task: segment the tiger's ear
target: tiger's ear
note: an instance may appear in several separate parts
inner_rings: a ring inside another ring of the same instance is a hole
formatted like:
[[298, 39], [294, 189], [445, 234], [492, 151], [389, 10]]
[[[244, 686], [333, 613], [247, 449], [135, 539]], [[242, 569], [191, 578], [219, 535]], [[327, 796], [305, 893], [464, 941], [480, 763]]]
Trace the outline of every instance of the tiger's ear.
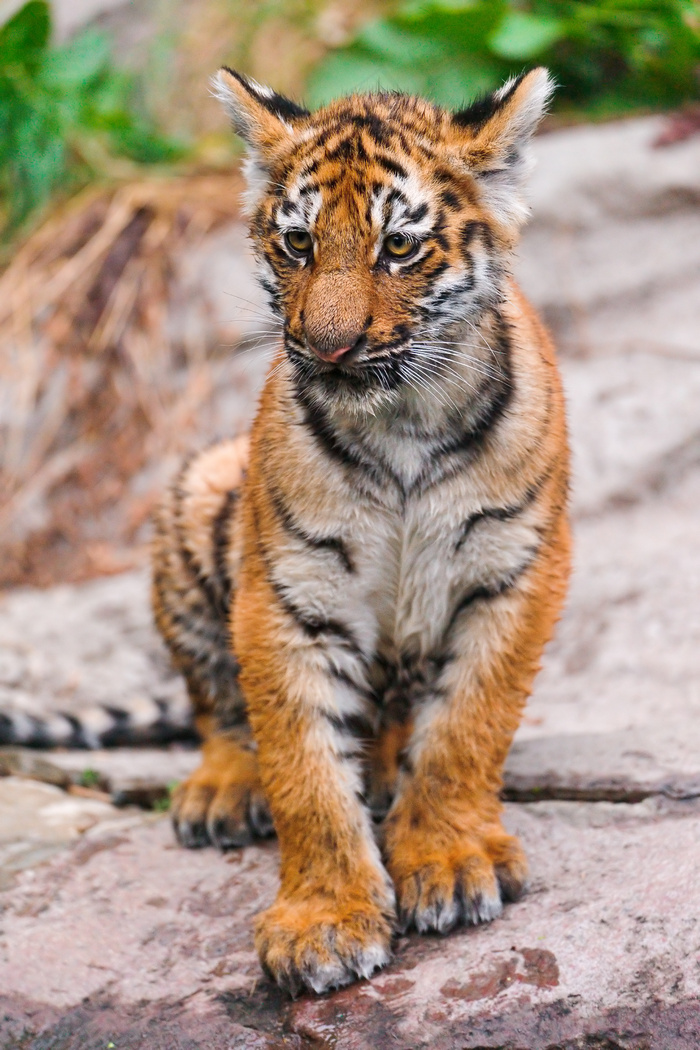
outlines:
[[528, 216], [528, 209], [523, 196], [523, 187], [531, 165], [530, 140], [545, 111], [554, 89], [554, 83], [547, 70], [540, 67], [507, 82], [503, 87], [452, 116], [453, 127], [458, 136], [461, 153], [478, 182], [485, 202], [499, 221], [519, 228]]
[[212, 81], [214, 94], [223, 104], [232, 122], [234, 130], [242, 137], [248, 148], [243, 167], [248, 189], [243, 197], [245, 211], [251, 215], [269, 188], [269, 169], [270, 159], [276, 148], [287, 142], [292, 143], [295, 122], [310, 115], [308, 111], [283, 96], [245, 76], [222, 66]]
[[251, 149], [263, 154], [281, 142], [292, 137], [295, 121], [310, 115], [308, 111], [285, 97], [276, 93], [272, 89], [226, 67], [222, 67], [212, 80], [214, 94], [223, 104], [232, 122], [233, 128], [244, 140]]

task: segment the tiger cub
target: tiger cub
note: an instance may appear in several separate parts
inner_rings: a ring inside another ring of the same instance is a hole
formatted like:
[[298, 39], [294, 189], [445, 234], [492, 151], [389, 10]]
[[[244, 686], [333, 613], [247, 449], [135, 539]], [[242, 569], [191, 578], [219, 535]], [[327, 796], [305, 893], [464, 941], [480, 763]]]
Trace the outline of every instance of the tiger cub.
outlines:
[[368, 975], [388, 961], [395, 930], [442, 931], [492, 920], [526, 887], [526, 863], [521, 845], [502, 828], [499, 796], [504, 760], [564, 598], [569, 571], [568, 454], [563, 394], [550, 339], [509, 275], [512, 250], [527, 211], [522, 195], [529, 141], [552, 91], [548, 73], [537, 68], [460, 112], [450, 113], [418, 98], [386, 93], [344, 97], [313, 114], [237, 72], [221, 69], [215, 86], [247, 148], [248, 210], [261, 283], [284, 332], [250, 435], [212, 447], [184, 467], [157, 514], [153, 586], [156, 621], [186, 679], [204, 740], [203, 765], [177, 790], [172, 818], [184, 846], [238, 846], [275, 828], [281, 852], [281, 886], [276, 901], [257, 920], [256, 943], [264, 970], [293, 994], [305, 986], [319, 993]]

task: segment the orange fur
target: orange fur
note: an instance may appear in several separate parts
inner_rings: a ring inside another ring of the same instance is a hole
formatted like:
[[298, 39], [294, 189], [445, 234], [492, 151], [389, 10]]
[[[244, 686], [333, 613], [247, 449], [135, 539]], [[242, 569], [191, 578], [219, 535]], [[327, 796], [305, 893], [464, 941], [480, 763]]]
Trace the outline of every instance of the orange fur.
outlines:
[[[272, 307], [284, 320], [285, 338], [263, 391], [250, 442], [216, 446], [185, 467], [158, 516], [154, 557], [154, 600], [158, 624], [185, 676], [206, 740], [202, 767], [177, 791], [175, 826], [184, 843], [228, 845], [264, 829], [263, 796], [281, 844], [281, 887], [277, 901], [257, 919], [256, 942], [266, 972], [294, 992], [304, 985], [320, 991], [369, 974], [388, 959], [395, 926], [444, 931], [456, 923], [490, 921], [526, 884], [526, 862], [520, 845], [500, 826], [502, 766], [565, 595], [571, 547], [566, 515], [568, 459], [564, 403], [552, 345], [531, 307], [507, 275], [509, 255], [525, 213], [520, 194], [524, 150], [550, 90], [543, 70], [530, 73], [464, 113], [451, 115], [421, 100], [385, 94], [340, 100], [314, 115], [231, 71], [221, 71], [218, 89], [249, 149], [251, 227]], [[376, 841], [371, 824], [389, 808]]]

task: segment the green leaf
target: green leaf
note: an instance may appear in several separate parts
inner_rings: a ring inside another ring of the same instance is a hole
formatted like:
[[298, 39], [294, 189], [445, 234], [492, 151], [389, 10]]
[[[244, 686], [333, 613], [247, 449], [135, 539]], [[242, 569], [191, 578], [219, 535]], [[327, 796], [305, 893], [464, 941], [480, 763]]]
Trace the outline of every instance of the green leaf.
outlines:
[[482, 4], [480, 0], [407, 0], [399, 9], [400, 15], [413, 20], [419, 20], [435, 11], [439, 11], [452, 13], [475, 9]]
[[439, 41], [431, 40], [427, 35], [418, 35], [384, 21], [374, 21], [365, 26], [358, 36], [358, 45], [383, 59], [388, 59], [392, 64], [401, 66], [437, 60], [442, 56], [443, 50]]
[[452, 13], [457, 12], [461, 12], [469, 10], [475, 10], [480, 6], [478, 0], [433, 0], [433, 5], [436, 10]]
[[54, 50], [48, 54], [41, 70], [42, 81], [49, 87], [73, 88], [90, 85], [109, 64], [110, 54], [109, 40], [103, 34], [93, 31], [88, 31], [75, 39], [69, 44], [62, 48]]
[[443, 63], [427, 77], [427, 89], [429, 97], [439, 105], [455, 110], [463, 108], [476, 97], [496, 89], [501, 83], [499, 72], [492, 63], [474, 58], [459, 65], [455, 63]]
[[0, 30], [0, 69], [15, 64], [31, 69], [36, 67], [48, 45], [51, 29], [51, 23], [49, 7], [45, 0], [29, 0]]
[[354, 92], [370, 92], [382, 89], [397, 90], [413, 93], [422, 93], [426, 84], [421, 72], [393, 66], [389, 63], [381, 63], [371, 56], [357, 51], [347, 51], [334, 54], [320, 67], [312, 75], [307, 85], [307, 96], [312, 106], [323, 105], [337, 96]]
[[540, 55], [553, 44], [564, 36], [566, 27], [563, 21], [556, 18], [532, 14], [512, 9], [504, 17], [500, 25], [489, 40], [490, 49], [501, 58], [517, 60], [529, 60]]

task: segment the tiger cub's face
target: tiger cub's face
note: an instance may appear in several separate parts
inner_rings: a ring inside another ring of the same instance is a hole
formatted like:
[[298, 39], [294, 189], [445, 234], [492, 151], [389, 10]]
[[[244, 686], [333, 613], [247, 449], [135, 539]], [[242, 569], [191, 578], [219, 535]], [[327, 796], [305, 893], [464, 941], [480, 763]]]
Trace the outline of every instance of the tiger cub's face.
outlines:
[[462, 112], [451, 114], [417, 98], [388, 93], [343, 98], [313, 114], [247, 78], [223, 68], [216, 79], [217, 90], [247, 146], [248, 206], [262, 284], [273, 308], [284, 320], [286, 351], [293, 364], [297, 381], [339, 402], [390, 400], [427, 360], [437, 372], [453, 355], [451, 335], [499, 299], [507, 257], [527, 211], [520, 195], [528, 143], [552, 90], [546, 70], [536, 69]]

